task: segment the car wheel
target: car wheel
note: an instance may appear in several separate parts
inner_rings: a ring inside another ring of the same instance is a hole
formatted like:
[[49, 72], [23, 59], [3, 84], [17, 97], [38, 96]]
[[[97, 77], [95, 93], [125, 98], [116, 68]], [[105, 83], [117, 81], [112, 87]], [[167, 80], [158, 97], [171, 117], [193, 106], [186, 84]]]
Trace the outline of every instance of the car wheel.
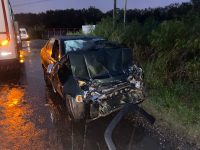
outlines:
[[74, 98], [69, 95], [67, 95], [66, 94], [65, 99], [66, 106], [68, 110], [70, 116], [73, 121], [82, 121], [80, 120], [84, 119], [85, 113], [85, 104], [83, 102], [81, 103], [76, 102]]

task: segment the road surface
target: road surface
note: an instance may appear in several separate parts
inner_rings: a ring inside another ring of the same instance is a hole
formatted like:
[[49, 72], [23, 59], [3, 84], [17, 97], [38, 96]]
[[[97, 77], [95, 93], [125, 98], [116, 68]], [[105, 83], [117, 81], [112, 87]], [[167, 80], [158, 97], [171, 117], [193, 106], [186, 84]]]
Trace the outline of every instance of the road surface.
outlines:
[[[87, 124], [83, 122], [79, 124], [72, 123], [69, 118], [66, 107], [64, 105], [61, 99], [50, 90], [46, 88], [43, 78], [42, 68], [41, 68], [39, 52], [45, 41], [39, 40], [34, 40], [36, 41], [24, 42], [23, 44], [25, 52], [25, 62], [20, 76], [16, 76], [13, 74], [0, 74], [0, 150], [108, 150], [104, 138], [104, 133], [106, 128], [112, 119], [114, 114]], [[118, 150], [136, 150], [183, 149], [189, 149], [192, 147], [181, 144], [183, 143], [174, 140], [169, 140], [162, 134], [154, 130], [150, 127], [135, 123], [129, 119], [123, 119], [117, 127], [113, 135], [114, 142], [115, 142]]]

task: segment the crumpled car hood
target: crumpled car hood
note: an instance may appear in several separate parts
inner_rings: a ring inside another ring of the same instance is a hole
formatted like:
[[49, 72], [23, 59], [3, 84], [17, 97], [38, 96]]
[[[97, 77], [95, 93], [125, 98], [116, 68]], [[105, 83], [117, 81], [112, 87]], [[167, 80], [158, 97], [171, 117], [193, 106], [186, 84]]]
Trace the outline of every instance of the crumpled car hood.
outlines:
[[119, 76], [127, 76], [126, 72], [127, 72], [129, 67], [133, 65], [133, 62], [132, 57], [133, 59], [132, 51], [131, 49], [121, 48], [119, 49], [105, 49], [91, 50], [83, 51], [69, 52], [68, 54], [70, 62], [73, 75], [77, 78], [84, 80], [98, 79], [102, 79]]

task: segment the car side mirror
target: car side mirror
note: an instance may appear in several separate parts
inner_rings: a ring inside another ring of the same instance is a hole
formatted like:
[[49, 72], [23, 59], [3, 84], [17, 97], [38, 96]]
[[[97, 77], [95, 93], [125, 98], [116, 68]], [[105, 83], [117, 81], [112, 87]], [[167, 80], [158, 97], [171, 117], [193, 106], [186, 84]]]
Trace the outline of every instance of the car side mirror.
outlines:
[[49, 74], [50, 75], [54, 66], [53, 64], [49, 64], [47, 70], [47, 74]]

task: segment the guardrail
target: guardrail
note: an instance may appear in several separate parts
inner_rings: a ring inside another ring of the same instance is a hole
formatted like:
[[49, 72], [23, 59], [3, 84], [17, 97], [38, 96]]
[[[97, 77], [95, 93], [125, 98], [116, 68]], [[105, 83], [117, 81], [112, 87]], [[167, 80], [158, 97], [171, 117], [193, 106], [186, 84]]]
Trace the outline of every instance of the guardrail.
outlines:
[[117, 125], [125, 115], [129, 112], [133, 112], [137, 113], [136, 112], [142, 115], [149, 123], [153, 124], [155, 122], [155, 118], [146, 112], [146, 111], [134, 104], [128, 104], [126, 105], [125, 105], [117, 115], [116, 115], [108, 126], [104, 134], [104, 137], [107, 145], [109, 149], [110, 150], [116, 150], [116, 147], [112, 139], [112, 135], [113, 131]]

